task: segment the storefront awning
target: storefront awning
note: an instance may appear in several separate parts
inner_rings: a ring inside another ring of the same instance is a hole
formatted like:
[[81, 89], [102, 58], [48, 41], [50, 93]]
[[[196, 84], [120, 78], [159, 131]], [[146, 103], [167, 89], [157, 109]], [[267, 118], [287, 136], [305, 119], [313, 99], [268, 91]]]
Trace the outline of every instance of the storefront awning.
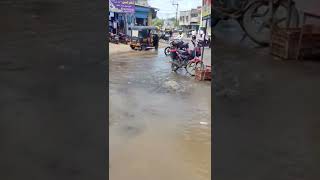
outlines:
[[148, 18], [148, 12], [136, 12], [135, 15], [136, 18], [145, 18], [143, 19]]
[[150, 12], [150, 8], [145, 7], [135, 6], [135, 12], [146, 12], [146, 13]]

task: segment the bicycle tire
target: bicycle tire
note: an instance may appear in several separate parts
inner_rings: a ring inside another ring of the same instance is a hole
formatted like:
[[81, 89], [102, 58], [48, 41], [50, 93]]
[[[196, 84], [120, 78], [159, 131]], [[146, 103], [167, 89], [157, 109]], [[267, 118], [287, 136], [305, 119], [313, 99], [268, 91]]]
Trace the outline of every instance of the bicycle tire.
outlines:
[[[248, 22], [252, 20], [250, 16], [251, 16], [253, 11], [259, 7], [261, 6], [268, 5], [268, 2], [266, 1], [256, 1], [251, 4], [244, 13], [241, 20], [240, 19], [240, 24], [242, 28], [251, 40], [258, 44], [262, 46], [268, 46], [270, 43], [270, 38], [265, 38], [265, 39], [257, 37], [248, 26], [249, 26]], [[297, 27], [299, 24], [299, 15], [298, 11], [294, 5], [291, 6], [293, 6], [292, 9], [291, 21], [290, 23], [291, 27]], [[278, 3], [280, 4], [279, 7], [281, 6], [285, 8], [286, 9], [288, 9], [289, 6], [287, 2], [283, 0], [282, 0]], [[269, 27], [269, 36], [266, 37], [270, 37], [271, 30]]]

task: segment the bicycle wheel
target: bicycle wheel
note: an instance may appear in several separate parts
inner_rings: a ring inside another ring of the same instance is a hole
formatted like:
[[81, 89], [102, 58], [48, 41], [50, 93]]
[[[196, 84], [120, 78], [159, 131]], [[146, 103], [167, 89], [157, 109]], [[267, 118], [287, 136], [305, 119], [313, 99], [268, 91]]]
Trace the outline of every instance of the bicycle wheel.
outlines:
[[[271, 29], [271, 21], [270, 23], [271, 18], [269, 15], [269, 2], [265, 1], [257, 1], [252, 3], [244, 13], [240, 24], [248, 36], [252, 40], [258, 44], [265, 46], [269, 45], [270, 41]], [[289, 6], [288, 2], [286, 0], [282, 0], [274, 7], [273, 22], [273, 26], [282, 27], [286, 27], [288, 10]], [[291, 4], [292, 8], [291, 16], [290, 27], [297, 27], [299, 24], [299, 16], [298, 11], [293, 4]]]
[[189, 62], [186, 67], [186, 71], [192, 76], [194, 76], [195, 75], [196, 63], [194, 62], [191, 63]]
[[197, 62], [196, 65], [196, 69], [199, 69], [204, 70], [205, 66], [203, 62], [199, 61], [201, 62]]

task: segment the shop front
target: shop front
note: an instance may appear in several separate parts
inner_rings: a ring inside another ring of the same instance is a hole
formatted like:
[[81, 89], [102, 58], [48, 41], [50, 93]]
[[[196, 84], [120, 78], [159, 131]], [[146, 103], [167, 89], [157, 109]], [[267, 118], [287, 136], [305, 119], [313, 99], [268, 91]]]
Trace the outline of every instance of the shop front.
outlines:
[[135, 9], [135, 25], [138, 26], [147, 26], [148, 24], [148, 17], [150, 12], [150, 8], [138, 6], [136, 6]]
[[128, 23], [127, 16], [134, 13], [135, 9], [134, 2], [134, 0], [109, 0], [109, 32], [111, 32], [115, 34], [123, 33], [126, 34], [128, 29], [127, 25]]
[[126, 26], [125, 28], [126, 22], [126, 15], [125, 13], [109, 12], [109, 32], [111, 32], [115, 34], [122, 33], [126, 33]]
[[202, 4], [201, 17], [202, 15], [201, 22], [201, 30], [203, 27], [206, 31], [206, 34], [211, 35], [211, 0], [202, 0]]

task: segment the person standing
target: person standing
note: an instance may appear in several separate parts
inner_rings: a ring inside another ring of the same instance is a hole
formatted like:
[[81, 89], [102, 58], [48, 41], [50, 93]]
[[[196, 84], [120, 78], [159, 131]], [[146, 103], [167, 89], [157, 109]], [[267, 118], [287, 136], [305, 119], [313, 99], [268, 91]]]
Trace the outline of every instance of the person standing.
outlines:
[[190, 35], [195, 36], [196, 36], [197, 32], [196, 34], [196, 30], [192, 30], [192, 34]]
[[112, 33], [117, 34], [117, 23], [116, 19], [113, 23], [113, 26], [114, 32]]
[[200, 27], [199, 30], [198, 34], [199, 33], [200, 40], [201, 39], [203, 39], [204, 31], [203, 27]]
[[189, 44], [188, 43], [189, 49], [189, 54], [190, 54], [192, 58], [194, 58], [196, 54], [197, 40], [195, 35], [192, 35], [192, 38]]
[[177, 35], [174, 39], [181, 40], [183, 39], [183, 34], [180, 30], [178, 37]]
[[158, 51], [159, 42], [159, 38], [158, 34], [155, 33], [153, 36], [153, 43], [156, 51], [157, 49]]

